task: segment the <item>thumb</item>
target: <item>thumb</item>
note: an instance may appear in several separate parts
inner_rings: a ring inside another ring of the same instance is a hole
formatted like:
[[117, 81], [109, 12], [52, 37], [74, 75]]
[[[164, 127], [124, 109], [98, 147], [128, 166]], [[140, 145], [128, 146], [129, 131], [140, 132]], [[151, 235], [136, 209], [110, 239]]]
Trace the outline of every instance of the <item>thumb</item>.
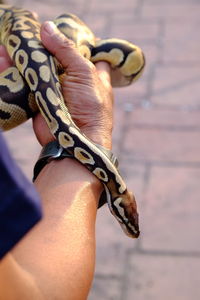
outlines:
[[70, 69], [75, 70], [79, 69], [77, 70], [81, 71], [80, 69], [83, 63], [85, 64], [86, 63], [86, 59], [81, 56], [73, 41], [64, 36], [58, 29], [54, 23], [50, 21], [47, 21], [42, 24], [41, 29], [41, 36], [42, 42], [45, 48], [47, 48], [51, 53], [51, 54], [55, 56], [62, 66], [70, 71]]

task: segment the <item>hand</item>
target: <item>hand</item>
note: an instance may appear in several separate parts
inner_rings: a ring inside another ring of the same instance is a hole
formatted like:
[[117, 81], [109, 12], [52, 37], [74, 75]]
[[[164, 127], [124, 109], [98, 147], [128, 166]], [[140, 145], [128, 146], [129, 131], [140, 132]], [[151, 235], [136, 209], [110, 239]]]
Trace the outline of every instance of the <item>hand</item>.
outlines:
[[11, 66], [12, 66], [12, 62], [4, 46], [0, 45], [0, 73], [2, 72]]
[[[54, 24], [51, 22], [45, 22], [41, 27], [41, 38], [44, 45], [57, 59], [65, 69], [66, 73], [62, 81], [62, 85], [63, 95], [71, 115], [74, 121], [84, 134], [90, 138], [94, 142], [102, 145], [107, 148], [111, 148], [112, 118], [112, 108], [113, 100], [112, 89], [110, 83], [109, 65], [104, 62], [100, 62], [95, 66], [89, 61], [81, 56], [73, 43], [61, 34]], [[49, 130], [41, 114], [38, 114], [33, 121], [33, 127], [39, 142], [43, 145], [54, 139]], [[0, 72], [10, 66], [11, 62], [3, 46], [0, 46]]]
[[[66, 71], [62, 84], [63, 95], [69, 109], [71, 115], [74, 121], [84, 134], [86, 134], [91, 140], [108, 148], [111, 148], [112, 116], [112, 91], [110, 83], [109, 68], [107, 64], [102, 62], [95, 66], [89, 61], [81, 56], [72, 42], [63, 36], [52, 22], [45, 22], [41, 28], [41, 38], [44, 45], [58, 60]], [[34, 129], [40, 143], [44, 144], [53, 139], [49, 132], [40, 130], [40, 129], [45, 127], [44, 122], [40, 115], [34, 120]]]

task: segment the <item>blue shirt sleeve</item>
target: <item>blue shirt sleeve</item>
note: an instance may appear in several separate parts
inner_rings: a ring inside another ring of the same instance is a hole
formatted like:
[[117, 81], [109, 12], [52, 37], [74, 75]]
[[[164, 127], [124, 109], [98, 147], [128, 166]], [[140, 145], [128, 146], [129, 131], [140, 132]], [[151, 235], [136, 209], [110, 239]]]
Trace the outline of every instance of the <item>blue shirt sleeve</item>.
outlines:
[[1, 133], [0, 134], [0, 260], [41, 218], [41, 209], [39, 196], [31, 182], [28, 181], [14, 161], [11, 156], [6, 145]]

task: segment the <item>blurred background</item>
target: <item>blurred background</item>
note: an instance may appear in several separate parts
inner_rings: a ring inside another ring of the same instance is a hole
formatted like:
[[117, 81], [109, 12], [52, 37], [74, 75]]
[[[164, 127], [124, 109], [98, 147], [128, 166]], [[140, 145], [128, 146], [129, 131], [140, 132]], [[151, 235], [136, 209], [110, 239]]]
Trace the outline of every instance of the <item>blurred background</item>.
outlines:
[[[97, 262], [94, 282], [88, 300], [168, 300], [195, 300], [200, 299], [200, 162], [200, 36], [200, 0], [109, 0], [17, 0], [8, 2], [37, 12], [41, 21], [52, 19], [64, 12], [72, 12], [84, 20], [100, 38], [115, 37], [127, 39], [141, 47], [146, 55], [146, 69], [140, 80], [130, 87], [115, 90], [115, 121], [113, 139], [113, 151], [119, 158], [121, 171], [130, 189], [134, 191], [139, 206], [141, 235], [137, 241], [126, 237], [106, 206], [99, 210], [97, 221]], [[40, 150], [31, 128], [31, 121], [5, 134], [11, 150], [18, 163], [30, 179], [32, 178], [32, 169]]]

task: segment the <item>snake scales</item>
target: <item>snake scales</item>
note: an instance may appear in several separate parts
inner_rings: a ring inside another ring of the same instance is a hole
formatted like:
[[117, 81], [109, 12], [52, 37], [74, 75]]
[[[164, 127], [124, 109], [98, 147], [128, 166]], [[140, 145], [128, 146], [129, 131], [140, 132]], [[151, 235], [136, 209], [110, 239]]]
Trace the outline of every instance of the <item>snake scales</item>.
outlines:
[[[61, 146], [65, 149], [94, 174], [103, 184], [106, 192], [107, 201], [111, 212], [119, 222], [126, 234], [131, 237], [139, 237], [138, 216], [134, 196], [128, 190], [118, 170], [103, 151], [83, 134], [79, 130], [72, 120], [64, 101], [61, 91], [58, 72], [58, 67], [55, 60], [42, 45], [40, 38], [40, 25], [31, 12], [18, 8], [7, 5], [0, 5], [0, 43], [5, 46], [12, 60], [14, 61], [15, 67], [11, 67], [5, 71], [1, 73], [0, 82], [0, 129], [7, 130], [17, 126], [31, 117], [39, 109], [43, 115], [52, 133], [56, 138]], [[93, 62], [104, 60], [110, 63], [112, 70], [112, 82], [113, 86], [120, 86], [127, 85], [139, 77], [144, 66], [144, 57], [142, 51], [136, 46], [126, 41], [117, 39], [101, 40], [96, 41], [95, 37], [88, 27], [75, 16], [70, 14], [65, 14], [57, 18], [54, 22], [61, 31], [69, 38], [73, 40], [82, 54]]]

